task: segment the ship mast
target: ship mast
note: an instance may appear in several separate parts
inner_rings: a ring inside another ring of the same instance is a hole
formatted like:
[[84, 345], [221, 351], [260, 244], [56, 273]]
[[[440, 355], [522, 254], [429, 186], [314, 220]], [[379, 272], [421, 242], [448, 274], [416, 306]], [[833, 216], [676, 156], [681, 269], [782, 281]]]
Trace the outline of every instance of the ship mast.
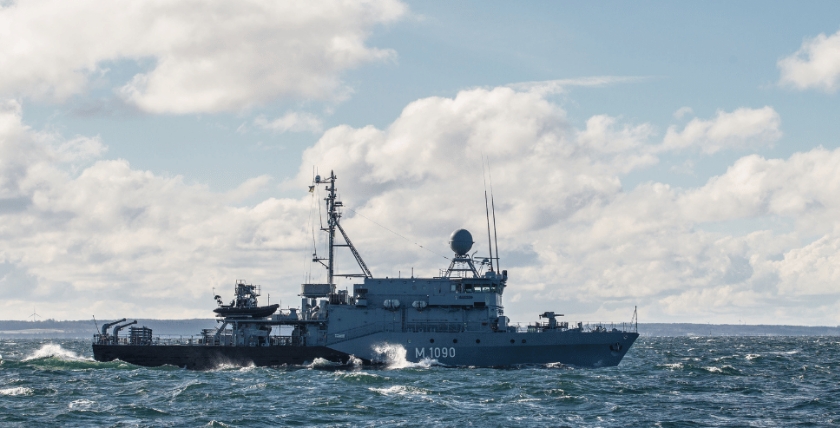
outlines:
[[[320, 175], [316, 175], [315, 180], [316, 185], [323, 183], [327, 184], [325, 189], [328, 193], [325, 200], [328, 216], [327, 226], [320, 229], [327, 232], [329, 237], [328, 258], [319, 258], [317, 254], [313, 255], [313, 261], [319, 262], [327, 268], [328, 272], [328, 284], [334, 284], [334, 277], [338, 276], [343, 277], [360, 277], [371, 278], [372, 274], [340, 224], [341, 213], [338, 208], [343, 207], [343, 203], [337, 199], [335, 183], [336, 177], [333, 170], [330, 175], [326, 180], [322, 180]], [[350, 250], [363, 273], [349, 274], [335, 272], [335, 247], [346, 247]], [[340, 232], [345, 243], [341, 244], [336, 244], [336, 228]]]

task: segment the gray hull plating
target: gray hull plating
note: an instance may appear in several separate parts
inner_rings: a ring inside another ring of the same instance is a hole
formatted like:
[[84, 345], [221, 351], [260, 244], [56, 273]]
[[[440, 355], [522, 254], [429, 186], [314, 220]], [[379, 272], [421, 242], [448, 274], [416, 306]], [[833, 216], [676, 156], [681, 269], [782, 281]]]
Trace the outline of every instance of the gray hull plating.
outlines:
[[385, 363], [402, 360], [415, 363], [432, 360], [447, 366], [503, 367], [520, 365], [557, 363], [582, 367], [606, 367], [618, 365], [639, 335], [634, 332], [587, 332], [567, 331], [565, 332], [525, 333], [392, 333], [384, 332], [328, 345], [332, 349], [368, 360]]

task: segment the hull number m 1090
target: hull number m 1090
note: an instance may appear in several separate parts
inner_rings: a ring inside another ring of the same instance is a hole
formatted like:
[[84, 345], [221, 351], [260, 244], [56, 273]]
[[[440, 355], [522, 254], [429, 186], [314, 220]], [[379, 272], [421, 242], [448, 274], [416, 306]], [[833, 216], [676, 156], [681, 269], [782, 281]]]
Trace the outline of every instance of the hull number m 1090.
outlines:
[[[415, 358], [450, 358], [455, 357], [456, 352], [454, 347], [430, 347], [428, 348], [415, 348]], [[430, 350], [427, 357], [426, 353], [426, 349]]]

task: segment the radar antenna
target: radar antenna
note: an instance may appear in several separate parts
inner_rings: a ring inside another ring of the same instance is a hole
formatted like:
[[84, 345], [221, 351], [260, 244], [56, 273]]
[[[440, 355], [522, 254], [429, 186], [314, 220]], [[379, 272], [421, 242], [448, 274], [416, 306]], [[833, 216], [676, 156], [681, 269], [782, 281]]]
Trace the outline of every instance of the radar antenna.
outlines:
[[472, 256], [468, 253], [474, 243], [470, 232], [465, 229], [459, 229], [452, 233], [450, 237], [450, 247], [455, 254], [451, 260], [449, 268], [445, 272], [444, 277], [463, 277], [470, 274], [474, 277], [478, 277], [479, 274], [475, 267]]

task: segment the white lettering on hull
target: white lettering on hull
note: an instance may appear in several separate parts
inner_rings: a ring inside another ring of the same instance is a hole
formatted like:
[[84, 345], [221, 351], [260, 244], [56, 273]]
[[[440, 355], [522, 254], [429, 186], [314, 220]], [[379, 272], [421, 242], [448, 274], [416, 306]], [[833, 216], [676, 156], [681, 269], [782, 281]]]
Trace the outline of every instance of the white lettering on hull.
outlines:
[[454, 358], [456, 355], [456, 351], [454, 347], [430, 347], [426, 348], [415, 348], [415, 358], [418, 359], [426, 358], [426, 350], [429, 349], [428, 358]]

